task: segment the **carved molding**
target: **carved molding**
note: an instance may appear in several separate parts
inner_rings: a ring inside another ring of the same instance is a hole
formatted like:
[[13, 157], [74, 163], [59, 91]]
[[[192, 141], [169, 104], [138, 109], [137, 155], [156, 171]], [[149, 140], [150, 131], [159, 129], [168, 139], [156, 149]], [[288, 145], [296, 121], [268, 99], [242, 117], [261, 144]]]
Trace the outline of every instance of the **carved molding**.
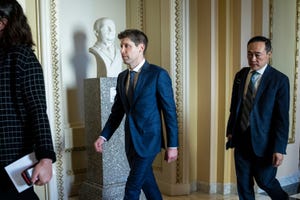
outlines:
[[138, 20], [139, 18], [138, 23], [138, 27], [142, 30], [144, 30], [144, 17], [143, 19], [144, 11], [144, 4], [145, 6], [144, 0], [139, 0], [138, 6], [138, 10], [137, 15], [138, 13]]
[[144, 17], [145, 11], [144, 13], [145, 0], [126, 0], [126, 2], [127, 10], [131, 12], [127, 13], [127, 27], [130, 28], [137, 28], [141, 30], [144, 30]]
[[296, 40], [295, 58], [295, 65], [294, 84], [294, 92], [293, 101], [292, 120], [292, 137], [289, 141], [289, 142], [294, 143], [295, 141], [295, 137], [296, 129], [295, 131], [296, 121], [296, 109], [297, 99], [298, 83], [298, 79], [299, 61], [299, 49], [300, 45], [299, 41], [300, 27], [300, 0], [297, 0], [296, 3], [296, 22], [295, 27], [296, 25], [296, 30], [295, 37], [296, 35], [295, 42]]
[[[183, 117], [184, 119], [183, 107], [184, 103], [183, 98], [183, 85], [184, 87], [183, 78], [184, 73], [183, 68], [183, 32], [183, 0], [175, 0], [175, 3], [173, 4], [172, 11], [171, 13], [174, 14], [174, 27], [173, 27], [175, 32], [174, 36], [175, 46], [175, 50], [174, 54], [175, 58], [175, 65], [174, 74], [173, 78], [175, 78], [175, 99], [176, 103], [177, 111], [179, 134], [179, 139], [183, 139], [182, 134], [183, 136]], [[176, 162], [176, 183], [182, 183], [183, 181], [183, 164], [182, 153], [184, 150], [182, 145], [180, 145], [179, 154], [179, 158]], [[179, 142], [182, 144], [182, 141]]]
[[52, 93], [54, 98], [53, 100], [54, 106], [54, 121], [55, 127], [54, 133], [55, 133], [54, 137], [54, 141], [56, 150], [57, 161], [56, 162], [56, 176], [57, 184], [58, 200], [64, 200], [64, 188], [63, 159], [64, 148], [63, 147], [63, 140], [62, 117], [61, 112], [62, 114], [61, 107], [61, 78], [59, 60], [59, 52], [58, 37], [57, 32], [58, 34], [57, 4], [57, 0], [51, 0], [50, 5], [50, 27], [51, 47], [52, 77], [53, 89]]

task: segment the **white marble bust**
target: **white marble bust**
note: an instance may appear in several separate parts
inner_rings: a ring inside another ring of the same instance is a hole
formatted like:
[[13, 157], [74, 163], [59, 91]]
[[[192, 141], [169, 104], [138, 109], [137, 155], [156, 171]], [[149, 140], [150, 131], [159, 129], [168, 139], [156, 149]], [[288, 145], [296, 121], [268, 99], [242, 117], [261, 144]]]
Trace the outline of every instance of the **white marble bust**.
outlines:
[[117, 77], [122, 70], [123, 63], [120, 51], [118, 47], [115, 43], [116, 34], [116, 30], [114, 21], [108, 18], [100, 18], [95, 21], [94, 26], [94, 32], [97, 38], [97, 40], [93, 47], [89, 48], [89, 52], [90, 52], [95, 56], [97, 64], [97, 77]]

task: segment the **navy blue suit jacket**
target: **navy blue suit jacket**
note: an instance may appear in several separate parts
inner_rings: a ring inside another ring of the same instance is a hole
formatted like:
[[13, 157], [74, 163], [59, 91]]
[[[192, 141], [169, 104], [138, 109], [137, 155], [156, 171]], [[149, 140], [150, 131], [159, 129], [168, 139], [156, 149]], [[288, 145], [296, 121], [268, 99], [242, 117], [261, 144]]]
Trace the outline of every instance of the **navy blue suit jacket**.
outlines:
[[[268, 65], [261, 78], [261, 81], [255, 97], [252, 110], [250, 114], [250, 121], [251, 139], [254, 152], [257, 156], [264, 156], [270, 153], [276, 153], [274, 152], [285, 154], [288, 140], [289, 130], [289, 105], [290, 101], [289, 86], [289, 81], [287, 76], [272, 67]], [[230, 110], [230, 114], [227, 127], [227, 133], [232, 135], [232, 147], [234, 147], [238, 144], [239, 134], [241, 134], [240, 127], [240, 117], [243, 99], [244, 88], [247, 76], [250, 69], [249, 67], [245, 67], [238, 72], [235, 77], [233, 86]]]
[[150, 64], [146, 61], [139, 74], [135, 87], [132, 106], [130, 108], [126, 93], [126, 84], [129, 71], [125, 70], [119, 74], [117, 81], [116, 94], [109, 118], [104, 127], [101, 134], [104, 137], [109, 140], [122, 121], [124, 114], [126, 115], [125, 126], [125, 144], [126, 152], [128, 152], [130, 143], [131, 145], [130, 137], [136, 152], [142, 157], [146, 157], [156, 155], [164, 145], [162, 118], [163, 113], [165, 123], [167, 144], [168, 147], [178, 147], [178, 129], [176, 109], [171, 80], [167, 71], [160, 67]]

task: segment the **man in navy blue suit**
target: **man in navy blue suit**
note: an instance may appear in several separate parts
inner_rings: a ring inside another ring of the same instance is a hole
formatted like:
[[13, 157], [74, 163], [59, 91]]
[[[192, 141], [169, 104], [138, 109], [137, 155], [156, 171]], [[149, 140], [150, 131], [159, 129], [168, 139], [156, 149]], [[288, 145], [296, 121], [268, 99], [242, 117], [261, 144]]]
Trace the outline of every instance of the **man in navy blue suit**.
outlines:
[[265, 191], [273, 200], [283, 200], [288, 199], [288, 195], [281, 187], [276, 177], [277, 169], [282, 163], [287, 146], [289, 129], [289, 104], [290, 100], [289, 87], [289, 81], [288, 77], [268, 64], [272, 53], [272, 49], [270, 40], [262, 36], [256, 36], [249, 40], [247, 46], [247, 55], [249, 67], [242, 68], [236, 75], [234, 80], [229, 118], [228, 122], [226, 135], [228, 139], [227, 148], [235, 148], [234, 153], [237, 181], [238, 194], [240, 200], [255, 200], [254, 188], [254, 179], [259, 187]]
[[148, 43], [148, 38], [143, 32], [135, 29], [129, 29], [119, 33], [118, 37], [121, 43], [121, 53], [124, 63], [128, 65], [128, 68], [119, 74], [117, 81], [116, 94], [114, 103], [111, 110], [111, 113], [101, 133], [101, 136], [96, 140], [94, 144], [96, 151], [101, 153], [103, 150], [103, 143], [107, 140], [109, 140], [122, 121], [124, 115], [126, 115], [125, 122], [125, 149], [130, 168], [130, 172], [126, 183], [124, 200], [138, 200], [142, 189], [148, 200], [162, 200], [162, 196], [157, 185], [152, 168], [153, 161], [164, 145], [162, 121], [165, 121], [167, 147], [165, 157], [166, 162], [176, 161], [178, 154], [178, 130], [176, 109], [171, 81], [167, 71], [160, 67], [147, 62], [144, 57]]

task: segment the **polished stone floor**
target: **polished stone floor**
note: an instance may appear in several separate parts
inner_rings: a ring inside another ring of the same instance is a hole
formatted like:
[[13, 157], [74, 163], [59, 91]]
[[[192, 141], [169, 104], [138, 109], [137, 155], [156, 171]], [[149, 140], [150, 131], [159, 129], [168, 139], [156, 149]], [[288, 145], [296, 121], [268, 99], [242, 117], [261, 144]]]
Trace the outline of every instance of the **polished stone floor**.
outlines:
[[[194, 193], [187, 196], [177, 196], [173, 197], [163, 196], [163, 199], [166, 200], [238, 200], [238, 199], [237, 195], [227, 195], [209, 194], [198, 193]], [[268, 196], [260, 194], [257, 194], [256, 196], [256, 200], [272, 200]], [[296, 194], [290, 195], [290, 200], [299, 200], [300, 198], [300, 193]]]
[[[179, 196], [169, 196], [163, 195], [163, 199], [166, 200], [238, 200], [238, 196], [236, 195], [228, 195], [214, 194], [210, 194], [198, 192], [196, 192], [189, 195]], [[290, 197], [290, 200], [300, 200], [300, 185], [299, 183], [295, 183], [297, 184], [293, 184], [282, 188], [289, 194]], [[271, 200], [268, 196], [262, 193], [263, 194], [257, 194], [256, 196], [256, 200]], [[69, 200], [78, 200], [77, 196], [72, 198], [69, 198]]]
[[[229, 195], [211, 194], [206, 194], [198, 192], [185, 196], [172, 196], [174, 197], [163, 196], [163, 199], [166, 200], [238, 200], [238, 199], [237, 195]], [[259, 195], [256, 196], [256, 200], [270, 200], [270, 198], [264, 195], [257, 194]]]
[[[189, 195], [183, 196], [171, 196], [173, 197], [165, 196], [164, 194], [163, 199], [166, 200], [238, 200], [238, 196], [236, 195], [231, 195], [211, 194], [205, 194], [200, 192], [196, 192]], [[297, 184], [293, 184], [282, 188], [289, 194], [290, 197], [290, 200], [299, 200], [300, 198], [300, 185], [299, 183], [295, 183]], [[257, 194], [256, 196], [256, 200], [272, 200], [265, 194]]]

